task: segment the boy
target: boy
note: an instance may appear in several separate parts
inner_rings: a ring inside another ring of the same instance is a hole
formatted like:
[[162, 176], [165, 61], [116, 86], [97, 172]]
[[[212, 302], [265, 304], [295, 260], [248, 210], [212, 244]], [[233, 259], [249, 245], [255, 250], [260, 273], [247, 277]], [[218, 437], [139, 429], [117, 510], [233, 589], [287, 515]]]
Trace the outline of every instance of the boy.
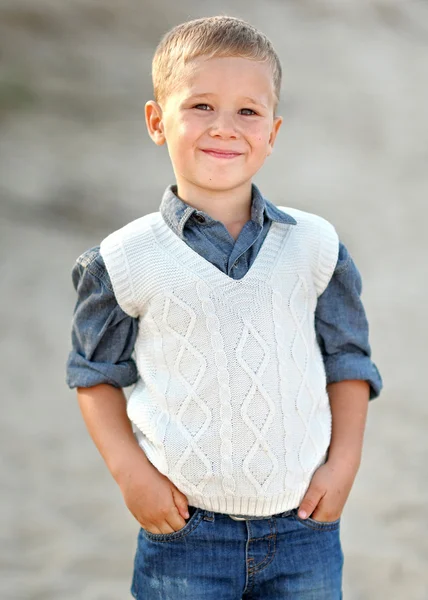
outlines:
[[[140, 218], [114, 233], [79, 258], [72, 274], [78, 297], [73, 324], [73, 348], [68, 361], [68, 386], [78, 388], [78, 399], [87, 428], [121, 490], [128, 507], [140, 525], [131, 594], [138, 599], [303, 599], [332, 600], [340, 598], [343, 556], [339, 536], [339, 519], [359, 466], [368, 400], [380, 394], [381, 378], [370, 358], [368, 327], [360, 297], [361, 277], [331, 224], [320, 217], [291, 208], [277, 208], [265, 199], [251, 180], [271, 152], [283, 118], [275, 115], [281, 83], [281, 64], [269, 40], [251, 25], [232, 17], [212, 17], [181, 24], [167, 34], [157, 48], [153, 62], [154, 101], [146, 103], [146, 122], [151, 139], [158, 145], [167, 144], [177, 182], [166, 189], [159, 212]], [[127, 405], [122, 388], [136, 383]]]

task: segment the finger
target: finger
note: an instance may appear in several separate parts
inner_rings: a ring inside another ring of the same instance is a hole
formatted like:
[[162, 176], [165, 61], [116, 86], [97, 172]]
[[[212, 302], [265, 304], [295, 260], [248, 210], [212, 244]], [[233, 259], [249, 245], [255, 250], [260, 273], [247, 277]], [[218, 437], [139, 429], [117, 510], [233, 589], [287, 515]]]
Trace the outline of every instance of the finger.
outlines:
[[150, 533], [156, 534], [160, 534], [163, 532], [155, 525], [147, 525], [140, 522], [141, 528]]
[[189, 518], [188, 506], [188, 502], [187, 497], [183, 494], [176, 488], [174, 487], [172, 491], [174, 502], [177, 509], [181, 516], [185, 519]]
[[146, 531], [150, 533], [157, 534], [162, 534], [171, 533], [175, 531], [168, 521], [168, 519], [163, 516], [159, 515], [159, 519], [163, 519], [164, 520], [159, 520], [155, 523], [149, 523], [145, 522], [145, 523], [140, 522], [141, 527]]
[[321, 501], [311, 516], [314, 519], [323, 522], [332, 522], [337, 520], [340, 516], [341, 512], [339, 508], [330, 506], [331, 507], [327, 506]]
[[168, 521], [164, 518], [164, 520], [156, 523], [156, 524], [153, 523], [148, 526], [143, 526], [143, 530], [144, 529], [149, 532], [155, 534], [164, 534], [171, 533], [175, 531], [170, 525]]
[[164, 522], [159, 525], [158, 526], [162, 534], [167, 534], [172, 533], [176, 531], [169, 522], [170, 521], [165, 520]]
[[170, 526], [175, 530], [173, 531], [177, 531], [181, 529], [186, 525], [186, 521], [185, 520], [180, 514], [176, 508], [173, 509], [175, 510], [171, 512], [168, 516], [168, 522]]
[[321, 499], [311, 516], [314, 519], [322, 522], [327, 521], [328, 521], [327, 514], [326, 505], [325, 498]]
[[299, 508], [298, 515], [300, 518], [304, 519], [312, 514], [319, 503], [324, 494], [324, 492], [318, 488], [310, 485], [301, 503]]

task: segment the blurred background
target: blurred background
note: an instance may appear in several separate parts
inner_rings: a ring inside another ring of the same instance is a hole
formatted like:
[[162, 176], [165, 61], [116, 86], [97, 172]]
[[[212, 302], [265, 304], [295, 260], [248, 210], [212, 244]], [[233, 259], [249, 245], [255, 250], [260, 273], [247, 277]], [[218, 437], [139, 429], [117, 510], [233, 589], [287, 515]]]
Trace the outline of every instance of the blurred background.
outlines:
[[271, 201], [318, 213], [333, 222], [361, 272], [373, 357], [386, 382], [383, 394], [370, 405], [363, 462], [343, 519], [342, 532], [345, 555], [345, 599], [350, 600], [428, 600], [428, 401], [425, 383], [428, 333], [427, 310], [428, 74], [428, 3], [424, 0], [264, 0], [256, 3], [239, 0], [155, 0], [0, 0], [0, 237], [1, 269], [0, 342], [2, 397], [0, 428], [1, 451], [0, 534], [0, 599], [7, 600], [120, 600], [128, 598], [138, 524], [128, 512], [115, 484], [87, 433], [73, 392], [65, 386], [65, 364], [70, 346], [70, 323], [75, 300], [70, 274], [75, 258], [115, 228], [158, 207], [161, 195], [173, 176], [166, 149], [154, 146], [145, 130], [144, 102], [152, 97], [150, 70], [152, 54], [161, 36], [176, 23], [201, 16], [228, 14], [246, 19], [264, 31], [273, 42], [283, 63], [284, 79], [280, 112], [285, 118], [274, 152], [255, 181]]

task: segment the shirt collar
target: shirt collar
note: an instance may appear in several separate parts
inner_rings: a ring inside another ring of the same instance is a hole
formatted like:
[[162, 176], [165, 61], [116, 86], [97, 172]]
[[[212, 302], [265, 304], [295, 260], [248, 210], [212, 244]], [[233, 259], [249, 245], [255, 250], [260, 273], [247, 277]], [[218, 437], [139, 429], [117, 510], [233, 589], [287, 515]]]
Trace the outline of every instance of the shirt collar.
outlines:
[[177, 189], [177, 185], [169, 185], [164, 192], [160, 206], [160, 211], [163, 218], [167, 225], [181, 238], [183, 238], [183, 232], [185, 225], [190, 217], [198, 211], [195, 208], [190, 206], [183, 201], [176, 195]]
[[[163, 195], [160, 206], [160, 211], [163, 218], [167, 224], [180, 238], [184, 237], [183, 231], [186, 224], [191, 216], [196, 213], [202, 214], [209, 218], [209, 216], [193, 207], [189, 206], [176, 195], [177, 189], [177, 185], [169, 185], [166, 189]], [[251, 219], [262, 227], [264, 222], [265, 214], [270, 220], [285, 224], [296, 225], [296, 220], [290, 215], [282, 211], [273, 204], [263, 197], [260, 191], [256, 185], [252, 183], [252, 196]]]

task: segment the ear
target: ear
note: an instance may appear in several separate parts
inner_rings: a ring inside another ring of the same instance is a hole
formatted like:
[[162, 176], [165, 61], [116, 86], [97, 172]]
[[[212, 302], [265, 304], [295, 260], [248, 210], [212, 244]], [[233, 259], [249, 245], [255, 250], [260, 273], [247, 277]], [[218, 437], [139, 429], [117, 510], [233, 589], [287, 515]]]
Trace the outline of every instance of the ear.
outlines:
[[277, 134], [281, 126], [283, 121], [283, 117], [279, 116], [274, 118], [272, 129], [269, 140], [267, 156], [268, 156], [272, 153]]
[[145, 106], [145, 116], [147, 128], [149, 134], [154, 143], [158, 145], [163, 145], [166, 140], [163, 129], [162, 115], [162, 110], [160, 106], [157, 102], [153, 101], [148, 101]]

